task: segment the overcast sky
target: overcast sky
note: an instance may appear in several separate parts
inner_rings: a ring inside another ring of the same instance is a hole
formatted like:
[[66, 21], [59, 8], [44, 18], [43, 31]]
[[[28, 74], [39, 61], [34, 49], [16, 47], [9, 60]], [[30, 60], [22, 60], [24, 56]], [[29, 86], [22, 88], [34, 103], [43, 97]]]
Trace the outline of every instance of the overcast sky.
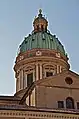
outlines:
[[0, 0], [0, 93], [1, 95], [8, 94], [13, 95], [15, 92], [15, 82], [16, 80], [14, 74], [13, 68], [18, 49], [19, 44], [22, 42], [24, 36], [27, 36], [33, 29], [33, 25], [32, 25], [34, 18], [38, 13], [39, 8], [42, 8], [43, 12], [43, 13], [47, 18], [49, 22], [49, 27], [48, 27], [51, 32], [52, 33], [57, 35], [61, 42], [64, 46], [66, 51], [67, 52], [69, 57], [69, 61], [71, 65], [71, 70], [75, 71], [75, 72], [79, 73], [79, 0]]

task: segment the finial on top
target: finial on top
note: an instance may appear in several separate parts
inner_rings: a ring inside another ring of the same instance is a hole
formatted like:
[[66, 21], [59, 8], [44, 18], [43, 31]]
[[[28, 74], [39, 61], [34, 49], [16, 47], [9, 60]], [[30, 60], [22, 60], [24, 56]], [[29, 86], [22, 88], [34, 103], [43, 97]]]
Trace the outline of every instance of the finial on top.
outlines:
[[39, 9], [39, 14], [41, 14], [42, 13], [42, 9]]
[[37, 18], [36, 16], [33, 23], [34, 28], [34, 32], [39, 32], [43, 31], [47, 32], [48, 21], [45, 19], [45, 16], [43, 16], [42, 11], [42, 9], [39, 9], [38, 14]]

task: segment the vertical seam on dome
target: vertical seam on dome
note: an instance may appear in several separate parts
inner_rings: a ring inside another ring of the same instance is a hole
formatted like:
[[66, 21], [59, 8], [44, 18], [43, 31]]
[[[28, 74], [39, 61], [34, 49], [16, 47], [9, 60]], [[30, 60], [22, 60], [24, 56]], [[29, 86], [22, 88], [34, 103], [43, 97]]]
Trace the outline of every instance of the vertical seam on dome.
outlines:
[[33, 35], [32, 33], [31, 40], [31, 50], [32, 48], [32, 41]]
[[45, 35], [46, 34], [42, 33], [42, 48], [45, 48]]
[[49, 50], [49, 34], [47, 34], [47, 36], [48, 48]]
[[46, 47], [46, 32], [45, 34], [45, 49]]

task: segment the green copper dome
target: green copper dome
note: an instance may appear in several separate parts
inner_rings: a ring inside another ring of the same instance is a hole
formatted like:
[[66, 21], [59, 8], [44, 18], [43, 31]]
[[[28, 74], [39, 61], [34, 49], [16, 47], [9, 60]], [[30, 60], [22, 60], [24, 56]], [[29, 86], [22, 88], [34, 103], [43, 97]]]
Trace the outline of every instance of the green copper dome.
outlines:
[[28, 37], [25, 37], [25, 38], [21, 45], [20, 46], [20, 52], [27, 52], [25, 51], [30, 50], [34, 48], [38, 48], [49, 49], [53, 49], [58, 51], [64, 54], [65, 54], [65, 51], [63, 46], [55, 35], [52, 35], [48, 32], [36, 32], [38, 33], [34, 33], [30, 35], [30, 33]]
[[57, 50], [59, 52], [64, 54], [65, 56], [65, 51], [63, 46], [58, 39], [57, 37], [56, 39], [56, 35], [54, 35], [50, 34], [50, 33], [47, 29], [48, 23], [46, 19], [42, 16], [41, 12], [39, 12], [38, 16], [34, 21], [33, 23], [34, 29], [32, 33], [33, 34], [30, 34], [26, 37], [25, 37], [23, 42], [22, 43], [19, 48], [21, 54], [21, 52], [27, 52], [25, 51], [30, 50], [35, 48], [39, 48], [48, 49]]

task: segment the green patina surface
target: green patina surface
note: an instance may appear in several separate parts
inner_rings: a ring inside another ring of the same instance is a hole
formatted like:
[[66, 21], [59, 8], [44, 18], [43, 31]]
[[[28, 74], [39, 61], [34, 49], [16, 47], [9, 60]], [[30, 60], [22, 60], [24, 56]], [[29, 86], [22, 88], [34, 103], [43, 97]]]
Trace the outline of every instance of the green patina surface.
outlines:
[[20, 52], [24, 52], [28, 50], [30, 50], [34, 48], [40, 48], [49, 49], [53, 49], [58, 51], [64, 54], [65, 56], [66, 54], [63, 46], [55, 35], [52, 35], [48, 32], [36, 32], [38, 33], [33, 33], [27, 37], [25, 37], [23, 42], [22, 43], [19, 48], [20, 50]]

